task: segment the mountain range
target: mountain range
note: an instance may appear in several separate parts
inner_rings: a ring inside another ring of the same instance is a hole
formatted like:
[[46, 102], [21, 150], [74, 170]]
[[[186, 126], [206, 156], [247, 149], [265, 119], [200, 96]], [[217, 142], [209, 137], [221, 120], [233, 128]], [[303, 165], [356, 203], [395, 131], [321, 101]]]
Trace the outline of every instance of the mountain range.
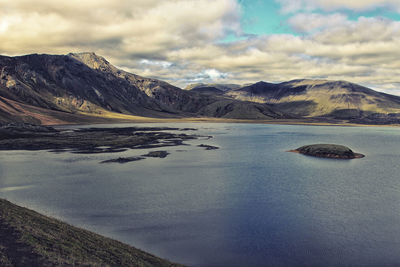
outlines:
[[278, 84], [262, 82], [242, 86], [234, 84], [193, 84], [183, 90], [166, 82], [129, 73], [114, 66], [102, 57], [92, 53], [71, 53], [67, 55], [40, 55], [36, 54], [14, 57], [0, 56], [0, 122], [26, 122], [38, 124], [55, 124], [101, 122], [114, 119], [161, 118], [214, 118], [273, 121], [277, 120], [326, 121], [381, 124], [400, 123], [400, 97], [383, 93], [355, 84], [343, 81], [311, 80], [295, 80]]

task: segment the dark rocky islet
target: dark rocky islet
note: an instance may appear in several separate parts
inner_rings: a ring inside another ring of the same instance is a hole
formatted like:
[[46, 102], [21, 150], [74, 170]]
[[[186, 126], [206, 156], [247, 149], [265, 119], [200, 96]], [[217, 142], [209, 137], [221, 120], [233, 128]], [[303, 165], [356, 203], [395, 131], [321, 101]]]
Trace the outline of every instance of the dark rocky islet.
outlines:
[[138, 157], [119, 157], [114, 159], [106, 160], [105, 160], [99, 163], [118, 163], [122, 164], [124, 163], [133, 162], [145, 159], [147, 157], [160, 158], [164, 158], [171, 154], [166, 151], [152, 151], [148, 153]]
[[289, 152], [294, 152], [302, 154], [309, 156], [324, 158], [343, 159], [350, 159], [361, 158], [365, 157], [365, 155], [358, 153], [353, 152], [350, 148], [342, 145], [330, 144], [315, 144], [311, 145], [308, 145], [300, 147], [294, 150], [290, 150]]
[[219, 147], [210, 145], [202, 144], [198, 145], [198, 147], [206, 148], [204, 149], [206, 150], [214, 150], [219, 149]]
[[144, 155], [141, 156], [146, 157], [150, 157], [159, 158], [163, 158], [167, 157], [167, 155], [171, 154], [166, 151], [152, 151]]
[[121, 164], [131, 162], [137, 161], [145, 159], [144, 157], [119, 157], [119, 158], [107, 160], [105, 160], [99, 163], [119, 163]]

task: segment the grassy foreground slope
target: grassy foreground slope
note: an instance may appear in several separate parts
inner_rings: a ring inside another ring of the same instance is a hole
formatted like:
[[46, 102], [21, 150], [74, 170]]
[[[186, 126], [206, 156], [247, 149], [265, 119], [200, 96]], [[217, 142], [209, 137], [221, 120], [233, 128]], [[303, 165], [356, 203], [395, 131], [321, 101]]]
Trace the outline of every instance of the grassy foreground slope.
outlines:
[[28, 209], [20, 207], [0, 198], [0, 266], [180, 266], [154, 256], [125, 244], [67, 224], [52, 218], [47, 217]]

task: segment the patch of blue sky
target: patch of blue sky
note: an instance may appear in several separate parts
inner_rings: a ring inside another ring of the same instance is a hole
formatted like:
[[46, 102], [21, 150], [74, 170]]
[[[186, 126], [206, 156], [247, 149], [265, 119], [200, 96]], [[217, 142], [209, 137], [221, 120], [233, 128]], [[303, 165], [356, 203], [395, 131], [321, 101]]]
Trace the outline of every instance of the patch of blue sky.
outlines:
[[245, 33], [258, 35], [269, 34], [292, 33], [292, 30], [287, 26], [286, 22], [289, 17], [288, 13], [287, 15], [280, 13], [281, 6], [276, 2], [272, 0], [268, 1], [256, 0], [239, 0], [242, 10], [242, 17], [241, 21], [242, 27]]
[[[229, 34], [222, 40], [219, 42], [226, 43], [247, 39], [252, 36], [279, 34], [286, 34], [299, 35], [288, 25], [287, 21], [290, 17], [296, 15], [296, 13], [285, 14], [281, 12], [281, 6], [276, 0], [238, 0], [241, 7], [242, 14], [241, 19], [241, 24], [244, 35], [238, 36], [235, 34]], [[373, 10], [359, 11], [345, 9], [329, 12], [321, 10], [314, 10], [311, 12], [322, 14], [341, 13], [346, 15], [350, 21], [356, 21], [360, 17], [376, 17], [396, 21], [400, 21], [400, 13], [397, 12], [388, 8], [377, 8]]]
[[241, 7], [242, 14], [241, 19], [241, 25], [243, 32], [243, 36], [237, 36], [234, 34], [228, 34], [221, 42], [231, 42], [246, 39], [252, 36], [278, 34], [297, 34], [285, 23], [290, 16], [289, 14], [283, 14], [280, 12], [281, 6], [273, 0], [261, 1], [263, 0], [239, 0]]

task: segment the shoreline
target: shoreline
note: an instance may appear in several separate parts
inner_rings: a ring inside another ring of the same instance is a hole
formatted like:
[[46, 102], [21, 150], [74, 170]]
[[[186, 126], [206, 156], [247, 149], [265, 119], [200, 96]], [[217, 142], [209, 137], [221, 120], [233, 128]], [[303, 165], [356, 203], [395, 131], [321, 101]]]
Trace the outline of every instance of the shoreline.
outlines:
[[340, 123], [322, 122], [314, 121], [310, 122], [299, 120], [282, 120], [278, 119], [274, 120], [261, 120], [239, 119], [213, 118], [204, 117], [198, 118], [161, 118], [139, 117], [141, 118], [123, 119], [108, 119], [104, 121], [96, 121], [84, 123], [76, 122], [78, 123], [63, 123], [47, 124], [43, 124], [43, 126], [51, 126], [56, 127], [69, 126], [92, 125], [110, 124], [135, 123], [139, 124], [146, 123], [226, 123], [259, 124], [282, 125], [293, 125], [316, 126], [322, 126], [355, 127], [388, 127], [395, 128], [400, 127], [400, 124], [361, 124], [341, 122]]

